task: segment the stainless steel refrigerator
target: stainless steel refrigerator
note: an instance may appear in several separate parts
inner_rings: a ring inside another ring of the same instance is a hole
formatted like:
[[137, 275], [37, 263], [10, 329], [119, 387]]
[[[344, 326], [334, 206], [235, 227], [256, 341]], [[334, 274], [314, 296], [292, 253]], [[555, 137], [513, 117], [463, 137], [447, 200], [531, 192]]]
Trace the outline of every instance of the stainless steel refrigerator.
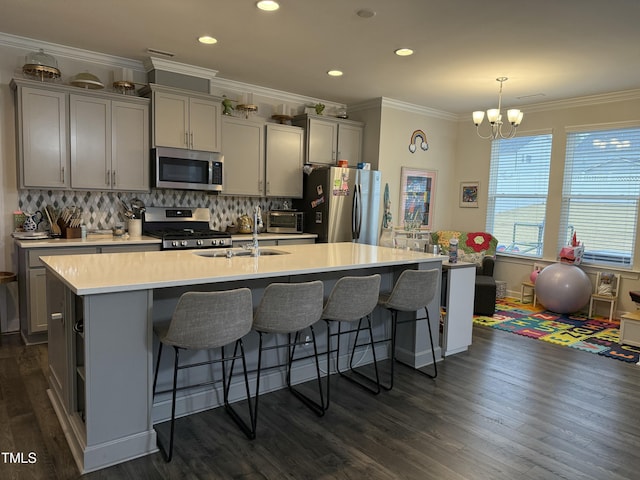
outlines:
[[379, 228], [380, 208], [380, 189], [381, 175], [379, 171], [334, 167], [316, 167], [310, 174], [304, 174], [304, 193], [303, 200], [293, 203], [296, 208], [304, 212], [305, 232], [318, 234], [317, 243], [352, 241], [358, 243], [377, 245]]

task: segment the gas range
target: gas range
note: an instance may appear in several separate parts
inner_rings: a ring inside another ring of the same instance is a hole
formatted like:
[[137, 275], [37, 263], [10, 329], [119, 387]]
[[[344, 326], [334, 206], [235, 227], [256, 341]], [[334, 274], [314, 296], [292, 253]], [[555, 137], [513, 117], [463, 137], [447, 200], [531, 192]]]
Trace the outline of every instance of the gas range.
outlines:
[[208, 208], [152, 207], [147, 207], [144, 213], [143, 224], [143, 233], [147, 235], [162, 239], [162, 250], [188, 249], [223, 248], [232, 246], [231, 235], [227, 233], [210, 229], [210, 212]]

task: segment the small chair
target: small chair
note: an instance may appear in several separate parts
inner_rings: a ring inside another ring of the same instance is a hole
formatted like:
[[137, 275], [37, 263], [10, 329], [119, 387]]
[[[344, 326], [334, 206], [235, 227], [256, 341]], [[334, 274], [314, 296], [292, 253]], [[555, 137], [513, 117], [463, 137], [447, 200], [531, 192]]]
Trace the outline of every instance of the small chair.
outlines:
[[[520, 303], [524, 303], [525, 297], [530, 296], [532, 300], [532, 305], [534, 308], [537, 304], [537, 296], [535, 288], [535, 283], [529, 279], [522, 282], [521, 281]], [[546, 266], [538, 263], [534, 263], [533, 266], [532, 273], [536, 271], [540, 272]]]
[[[373, 335], [371, 325], [371, 314], [377, 305], [380, 289], [381, 277], [378, 273], [370, 276], [348, 276], [340, 278], [333, 288], [325, 304], [322, 316], [327, 325], [327, 358], [328, 374], [329, 370], [331, 349], [331, 338], [336, 336], [336, 370], [338, 374], [359, 385], [375, 394], [380, 393], [380, 383]], [[354, 356], [356, 348], [365, 345], [370, 346], [373, 357], [373, 362], [375, 373], [375, 380], [354, 369]], [[349, 368], [352, 373], [365, 380], [366, 384], [340, 370], [340, 339], [343, 334], [348, 334], [356, 331], [350, 357]], [[358, 344], [358, 337], [365, 317], [367, 321], [367, 328], [369, 332], [369, 343]], [[358, 322], [357, 328], [342, 331], [342, 321], [351, 323]], [[330, 398], [330, 375], [327, 377], [327, 400], [326, 405], [328, 409]], [[338, 333], [331, 333], [331, 323], [338, 323]], [[368, 384], [372, 382], [375, 386]]]
[[[407, 270], [402, 272], [390, 293], [380, 294], [378, 304], [391, 312], [392, 323], [391, 344], [391, 368], [390, 381], [387, 386], [381, 385], [385, 390], [391, 390], [393, 386], [395, 355], [395, 345], [397, 325], [401, 323], [415, 322], [426, 319], [428, 328], [434, 370], [432, 374], [418, 369], [419, 372], [435, 380], [438, 374], [431, 325], [427, 306], [432, 302], [436, 295], [438, 284], [439, 270]], [[416, 312], [424, 308], [427, 316], [398, 322], [397, 317], [398, 312]]]
[[[289, 390], [308, 407], [319, 416], [323, 416], [326, 409], [324, 400], [316, 337], [313, 326], [321, 318], [323, 307], [323, 299], [324, 287], [322, 281], [317, 281], [294, 283], [270, 283], [264, 291], [263, 297], [254, 314], [253, 323], [253, 328], [259, 335], [258, 357], [255, 402], [255, 408], [253, 416], [253, 428], [255, 433], [257, 427], [258, 405], [263, 352], [288, 347], [288, 352], [286, 365], [272, 365], [267, 368], [272, 368], [286, 366], [286, 380]], [[300, 340], [300, 332], [306, 328], [310, 329], [315, 361], [320, 401], [316, 401], [294, 388], [291, 381], [291, 372], [293, 361], [311, 357], [295, 358], [296, 346], [306, 343]], [[287, 343], [265, 346], [263, 341], [266, 334], [287, 334]]]
[[598, 272], [596, 276], [595, 292], [591, 295], [589, 309], [589, 318], [592, 318], [594, 302], [601, 301], [610, 303], [609, 320], [611, 322], [614, 314], [617, 301], [620, 281], [620, 274], [604, 272]]
[[[210, 364], [222, 363], [223, 398], [226, 411], [250, 440], [255, 437], [253, 413], [242, 337], [250, 332], [253, 318], [252, 297], [250, 288], [240, 288], [234, 290], [215, 292], [186, 292], [180, 298], [169, 324], [160, 324], [153, 327], [160, 340], [160, 343], [153, 386], [153, 394], [155, 398], [158, 374], [163, 345], [174, 346], [174, 368], [172, 389], [156, 393], [172, 392], [172, 404], [169, 448], [167, 453], [158, 434], [158, 445], [166, 461], [171, 462], [174, 441], [176, 390], [197, 387], [217, 383], [214, 381], [181, 387], [177, 387], [177, 374], [179, 370]], [[245, 386], [249, 408], [250, 426], [236, 413], [229, 403], [229, 390], [235, 362], [239, 357], [242, 361]], [[221, 348], [221, 358], [202, 362], [179, 365], [179, 350], [207, 350]], [[224, 346], [235, 342], [233, 356], [225, 356]], [[228, 380], [225, 365], [227, 361], [232, 361]]]

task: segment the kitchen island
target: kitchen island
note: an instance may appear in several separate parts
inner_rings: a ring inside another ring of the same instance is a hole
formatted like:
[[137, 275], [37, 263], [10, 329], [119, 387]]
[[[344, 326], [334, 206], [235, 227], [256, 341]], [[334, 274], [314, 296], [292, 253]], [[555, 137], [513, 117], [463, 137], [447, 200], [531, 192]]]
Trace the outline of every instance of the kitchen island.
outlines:
[[[390, 290], [399, 274], [405, 269], [441, 269], [443, 256], [352, 243], [295, 245], [265, 248], [259, 257], [248, 256], [243, 250], [232, 250], [237, 254], [229, 257], [194, 251], [160, 251], [112, 254], [40, 257], [47, 270], [47, 297], [49, 320], [50, 397], [80, 470], [85, 473], [157, 451], [154, 424], [166, 420], [169, 415], [168, 398], [161, 396], [152, 401], [153, 368], [157, 342], [153, 335], [152, 324], [170, 319], [180, 294], [190, 290], [208, 291], [229, 289], [244, 286], [251, 288], [255, 305], [259, 302], [264, 289], [270, 282], [293, 282], [320, 279], [325, 283], [325, 296], [341, 276], [380, 273], [382, 277], [381, 290]], [[398, 333], [397, 358], [414, 367], [425, 366], [431, 358], [425, 322], [405, 325]], [[220, 389], [186, 391], [177, 401], [177, 415], [184, 415], [215, 407], [221, 403]], [[285, 385], [283, 373], [275, 369], [263, 380], [264, 392], [281, 388]], [[296, 367], [292, 376], [297, 383], [313, 378], [310, 360]], [[375, 311], [376, 335], [388, 336], [389, 321], [383, 312]], [[245, 340], [250, 368], [255, 366], [257, 335], [250, 333]], [[439, 294], [428, 307], [434, 333], [439, 331]], [[168, 385], [170, 365], [169, 361], [160, 367], [159, 390]], [[217, 378], [209, 368], [191, 375], [190, 382]], [[231, 385], [231, 400], [241, 398], [241, 384]], [[362, 363], [371, 362], [371, 353], [363, 352]], [[274, 351], [274, 358], [265, 358], [266, 363], [280, 363]], [[382, 345], [378, 354], [384, 359], [387, 349]], [[441, 358], [439, 345], [434, 355]]]

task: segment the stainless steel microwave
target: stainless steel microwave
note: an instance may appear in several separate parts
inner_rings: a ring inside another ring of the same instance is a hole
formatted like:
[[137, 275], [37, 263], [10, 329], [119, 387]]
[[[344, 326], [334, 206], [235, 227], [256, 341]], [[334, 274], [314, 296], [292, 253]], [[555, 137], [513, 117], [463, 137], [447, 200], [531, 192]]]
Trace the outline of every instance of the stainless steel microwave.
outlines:
[[223, 191], [223, 168], [224, 158], [221, 153], [164, 147], [158, 147], [152, 150], [152, 186], [158, 188], [197, 190], [218, 193]]
[[267, 215], [267, 232], [272, 233], [303, 233], [303, 213], [289, 210], [281, 210], [277, 211], [269, 211]]

